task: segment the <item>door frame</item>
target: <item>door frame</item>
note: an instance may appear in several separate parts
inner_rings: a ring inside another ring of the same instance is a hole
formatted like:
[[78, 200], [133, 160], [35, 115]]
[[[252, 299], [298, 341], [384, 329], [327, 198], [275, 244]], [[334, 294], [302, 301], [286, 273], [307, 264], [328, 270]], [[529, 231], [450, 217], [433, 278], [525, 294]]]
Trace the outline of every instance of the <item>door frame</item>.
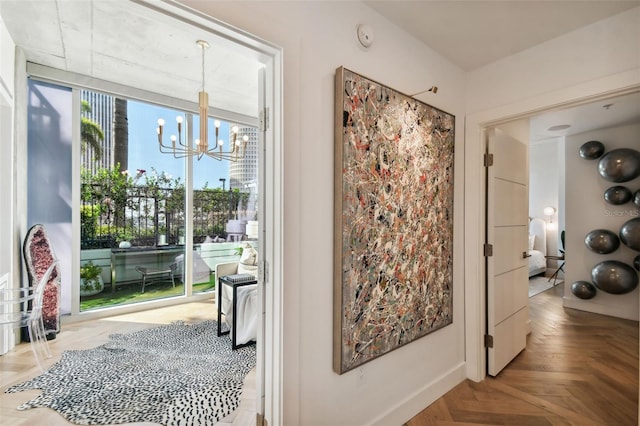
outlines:
[[485, 270], [483, 251], [485, 225], [486, 221], [485, 206], [486, 188], [484, 174], [483, 155], [486, 149], [486, 132], [488, 128], [511, 121], [529, 117], [547, 111], [575, 106], [608, 98], [640, 91], [640, 76], [635, 69], [514, 102], [510, 104], [467, 115], [465, 125], [465, 189], [464, 193], [465, 261], [464, 269], [465, 283], [465, 350], [467, 368], [466, 372], [467, 378], [477, 382], [482, 381], [486, 376], [486, 352], [484, 346], [484, 339], [486, 319]]
[[[251, 49], [258, 59], [264, 66], [265, 80], [264, 103], [268, 111], [267, 129], [264, 133], [265, 150], [263, 154], [264, 174], [264, 190], [261, 194], [266, 200], [264, 213], [260, 219], [261, 235], [267, 242], [262, 248], [264, 265], [266, 269], [261, 290], [262, 301], [265, 310], [264, 327], [259, 330], [258, 340], [262, 342], [261, 377], [257, 381], [256, 411], [271, 425], [283, 424], [283, 361], [282, 357], [283, 337], [283, 244], [284, 232], [283, 217], [284, 205], [283, 172], [284, 168], [283, 121], [283, 49], [275, 45], [209, 16], [177, 3], [148, 0], [131, 0], [150, 9], [187, 24], [204, 29], [222, 38], [228, 43]], [[26, 114], [26, 83], [28, 72], [16, 74], [16, 88], [23, 82], [25, 90], [16, 96], [16, 112]], [[26, 151], [19, 153], [14, 170], [26, 170]], [[26, 207], [21, 203], [13, 214], [17, 218], [26, 217]], [[14, 139], [26, 138], [26, 127], [17, 126]], [[17, 232], [23, 235], [26, 231], [24, 221], [18, 220], [15, 225]], [[26, 58], [21, 53], [15, 62], [27, 66]], [[160, 307], [173, 301], [161, 301], [153, 305]], [[75, 259], [73, 267], [79, 267], [79, 260]], [[85, 315], [82, 319], [92, 319], [92, 315]], [[55, 71], [58, 76], [69, 73]], [[18, 175], [23, 178], [17, 185], [24, 181], [24, 176]], [[125, 313], [127, 308], [123, 308], [121, 312]]]
[[260, 247], [263, 257], [261, 264], [262, 285], [259, 291], [260, 302], [265, 310], [263, 326], [259, 328], [258, 340], [263, 342], [258, 356], [264, 358], [259, 361], [256, 402], [258, 415], [270, 425], [278, 425], [283, 423], [283, 361], [282, 357], [283, 337], [283, 258], [284, 226], [283, 222], [284, 202], [283, 173], [284, 167], [283, 124], [283, 49], [275, 44], [271, 43], [182, 4], [171, 2], [158, 2], [151, 0], [132, 0], [149, 8], [154, 9], [170, 17], [207, 30], [225, 39], [232, 45], [239, 45], [252, 50], [264, 66], [264, 105], [267, 112], [265, 122], [264, 138], [265, 150], [259, 154], [265, 158], [259, 160], [265, 171], [260, 171], [264, 181], [260, 186], [261, 193], [260, 198], [264, 198], [265, 209], [259, 221], [259, 231], [265, 243]]
[[262, 344], [258, 354], [259, 360], [256, 402], [258, 415], [270, 425], [278, 425], [283, 423], [283, 361], [282, 357], [283, 337], [283, 251], [284, 229], [283, 219], [284, 203], [283, 173], [284, 167], [283, 124], [283, 52], [282, 48], [200, 12], [178, 3], [170, 2], [156, 2], [152, 0], [132, 0], [138, 3], [193, 26], [198, 26], [226, 39], [229, 43], [251, 49], [264, 66], [264, 90], [262, 94], [266, 111], [264, 138], [265, 150], [259, 154], [263, 156], [259, 163], [265, 167], [260, 173], [264, 182], [260, 184], [260, 198], [264, 199], [265, 210], [259, 221], [259, 231], [264, 242], [260, 248], [262, 257], [261, 268], [262, 287], [259, 291], [259, 298], [264, 310], [264, 321], [258, 332], [258, 339]]
[[251, 48], [265, 67], [260, 74], [264, 77], [264, 85], [261, 89], [261, 102], [265, 108], [263, 112], [264, 128], [262, 132], [265, 150], [260, 150], [259, 171], [262, 178], [260, 184], [260, 198], [264, 211], [259, 220], [259, 232], [263, 243], [259, 248], [262, 259], [260, 266], [261, 287], [259, 291], [259, 302], [264, 312], [258, 332], [258, 351], [256, 409], [258, 416], [257, 422], [273, 425], [283, 424], [284, 389], [282, 380], [284, 373], [282, 350], [283, 346], [283, 313], [284, 225], [283, 221], [284, 203], [284, 185], [283, 172], [284, 168], [283, 117], [283, 52], [282, 48], [209, 16], [177, 3], [156, 3], [151, 0], [133, 0], [142, 3], [153, 9], [157, 6], [165, 15], [184, 20], [195, 26], [201, 26], [227, 39], [231, 43]]

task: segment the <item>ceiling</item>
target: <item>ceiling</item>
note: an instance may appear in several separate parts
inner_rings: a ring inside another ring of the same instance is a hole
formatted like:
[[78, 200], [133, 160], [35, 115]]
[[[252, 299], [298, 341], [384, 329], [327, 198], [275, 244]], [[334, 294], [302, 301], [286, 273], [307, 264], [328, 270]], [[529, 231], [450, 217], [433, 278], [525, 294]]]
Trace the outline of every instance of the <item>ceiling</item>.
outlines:
[[[211, 43], [205, 58], [205, 88], [209, 93], [211, 107], [257, 117], [257, 72], [261, 65], [254, 52], [239, 46], [231, 46], [210, 32], [198, 27], [193, 27], [149, 9], [137, 2], [121, 0], [0, 0], [0, 14], [16, 44], [23, 48], [29, 61], [194, 102], [202, 85], [202, 53], [195, 40], [203, 39]], [[531, 1], [520, 0], [504, 1], [414, 1], [398, 0], [394, 1], [364, 1], [367, 5], [417, 38], [466, 71], [470, 71], [586, 25], [640, 5], [640, 0], [628, 1], [607, 0]], [[640, 117], [638, 97], [614, 102], [614, 106], [604, 112], [601, 104], [560, 112], [547, 113], [532, 119], [533, 133], [540, 139], [586, 131], [597, 122], [602, 128], [630, 120], [629, 115]], [[545, 129], [558, 124], [572, 124], [571, 128], [561, 132], [550, 132]]]
[[398, 0], [384, 1], [372, 0], [365, 3], [418, 39], [466, 71], [472, 71], [485, 65], [524, 50], [582, 27], [640, 5], [640, 0], [627, 1], [609, 0], [540, 0], [536, 1], [516, 0], [507, 1], [461, 0], [439, 0], [417, 1]]
[[123, 0], [0, 0], [0, 13], [15, 43], [24, 49], [28, 61], [164, 95], [197, 103], [198, 93], [202, 88], [202, 50], [196, 42], [200, 39], [207, 41], [210, 46], [205, 52], [205, 88], [209, 95], [210, 106], [257, 118], [258, 102], [258, 69], [261, 65], [254, 51], [240, 46], [229, 46], [229, 42], [207, 30], [189, 25], [150, 9], [136, 2]]
[[[559, 137], [583, 133], [588, 131], [640, 122], [640, 92], [629, 94], [562, 110], [546, 112], [530, 118], [530, 142], [533, 144], [555, 139]], [[568, 129], [554, 130], [552, 127], [570, 125]]]

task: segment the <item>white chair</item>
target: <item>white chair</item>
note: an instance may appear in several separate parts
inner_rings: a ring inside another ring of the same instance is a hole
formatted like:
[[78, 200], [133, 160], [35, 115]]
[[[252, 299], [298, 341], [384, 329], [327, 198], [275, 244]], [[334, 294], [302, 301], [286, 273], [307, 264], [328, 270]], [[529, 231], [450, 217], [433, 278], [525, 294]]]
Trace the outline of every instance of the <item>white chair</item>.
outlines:
[[42, 311], [45, 288], [53, 271], [58, 266], [58, 261], [54, 261], [34, 287], [30, 287], [10, 288], [0, 289], [0, 324], [7, 325], [11, 325], [15, 328], [28, 327], [31, 348], [38, 366], [41, 371], [45, 371], [43, 359], [52, 357], [48, 344], [43, 321]]

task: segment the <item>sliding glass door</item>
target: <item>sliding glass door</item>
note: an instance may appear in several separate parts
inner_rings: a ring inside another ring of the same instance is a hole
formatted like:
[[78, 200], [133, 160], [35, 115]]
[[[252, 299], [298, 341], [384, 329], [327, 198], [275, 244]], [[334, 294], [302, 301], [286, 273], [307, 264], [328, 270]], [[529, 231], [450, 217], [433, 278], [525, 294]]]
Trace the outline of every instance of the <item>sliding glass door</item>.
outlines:
[[[81, 311], [185, 295], [185, 230], [186, 224], [185, 159], [162, 153], [158, 148], [157, 119], [164, 117], [184, 117], [186, 113], [172, 109], [115, 97], [91, 91], [82, 90], [81, 149], [81, 231], [80, 306]], [[105, 284], [96, 283], [96, 278]]]
[[[186, 156], [172, 146], [197, 145], [194, 129], [199, 129], [199, 117], [191, 112], [130, 99], [124, 99], [105, 93], [30, 80], [29, 131], [29, 223], [44, 223], [50, 230], [50, 237], [62, 266], [61, 313], [86, 312], [175, 297], [214, 294], [216, 284], [215, 267], [221, 263], [238, 262], [243, 245], [258, 246], [258, 141], [256, 128], [245, 124], [209, 118], [210, 147], [218, 141], [219, 152], [230, 154], [221, 159], [214, 156]], [[74, 230], [74, 216], [79, 218], [78, 232]], [[164, 125], [158, 133], [158, 120]], [[75, 191], [79, 205], [74, 205]]]

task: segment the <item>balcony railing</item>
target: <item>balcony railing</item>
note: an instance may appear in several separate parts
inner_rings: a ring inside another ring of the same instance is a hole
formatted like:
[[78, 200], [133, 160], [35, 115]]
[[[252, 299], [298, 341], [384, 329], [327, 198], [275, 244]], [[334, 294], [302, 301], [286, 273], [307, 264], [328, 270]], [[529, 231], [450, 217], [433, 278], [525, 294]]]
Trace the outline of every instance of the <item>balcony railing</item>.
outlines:
[[[130, 186], [121, 188], [93, 183], [83, 183], [82, 188], [81, 227], [81, 249], [116, 248], [120, 241], [129, 241], [134, 246], [154, 246], [160, 241], [167, 244], [184, 244], [185, 210], [185, 191], [183, 186], [172, 188], [164, 188], [156, 186]], [[253, 219], [256, 211], [246, 208], [250, 194], [237, 191], [224, 191], [220, 189], [193, 190], [193, 244], [202, 243], [207, 237], [227, 239], [226, 224], [230, 219]]]

